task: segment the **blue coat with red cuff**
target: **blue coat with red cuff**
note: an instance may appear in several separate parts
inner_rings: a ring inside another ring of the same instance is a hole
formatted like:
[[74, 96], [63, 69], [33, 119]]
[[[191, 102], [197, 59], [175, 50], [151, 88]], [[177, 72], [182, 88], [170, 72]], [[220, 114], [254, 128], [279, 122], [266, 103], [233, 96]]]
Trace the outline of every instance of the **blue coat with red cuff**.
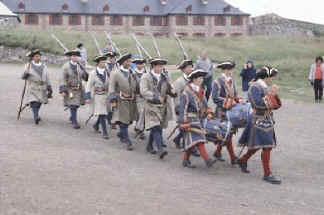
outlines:
[[280, 109], [281, 105], [281, 101], [280, 98], [269, 93], [269, 89], [264, 87], [260, 83], [256, 82], [250, 86], [248, 94], [252, 107], [254, 111], [248, 121], [247, 127], [245, 128], [240, 138], [239, 143], [241, 145], [247, 145], [249, 149], [266, 148], [274, 148], [277, 144], [274, 127], [275, 122], [273, 118], [273, 114], [272, 110]]

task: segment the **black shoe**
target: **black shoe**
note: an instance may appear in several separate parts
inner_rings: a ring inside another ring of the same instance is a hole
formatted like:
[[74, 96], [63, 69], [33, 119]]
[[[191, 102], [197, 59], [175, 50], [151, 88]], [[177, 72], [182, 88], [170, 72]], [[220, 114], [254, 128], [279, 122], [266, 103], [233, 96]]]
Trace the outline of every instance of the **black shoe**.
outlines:
[[192, 152], [192, 156], [196, 157], [200, 157], [200, 153], [196, 150]]
[[162, 145], [163, 148], [167, 148], [167, 145], [163, 144]]
[[162, 160], [167, 154], [168, 156], [168, 152], [166, 151], [162, 151], [164, 152], [159, 152], [159, 158]]
[[278, 178], [277, 178], [271, 174], [268, 176], [264, 176], [263, 180], [264, 180], [270, 183], [275, 184], [281, 184], [281, 180]]
[[180, 142], [180, 141], [175, 138], [174, 137], [173, 141], [177, 149], [181, 149]]
[[109, 136], [107, 135], [103, 135], [103, 139], [104, 139], [108, 140], [109, 138]]
[[42, 119], [38, 117], [35, 121], [35, 124], [38, 125], [41, 120]]
[[213, 166], [216, 162], [217, 161], [212, 159], [208, 158], [210, 159], [205, 160], [206, 166], [209, 168]]
[[146, 150], [147, 152], [153, 154], [153, 155], [157, 153], [157, 151], [150, 147], [147, 147]]
[[238, 164], [239, 159], [240, 158], [236, 157], [231, 161], [231, 163], [233, 166], [237, 164]]
[[94, 125], [93, 128], [96, 134], [97, 133], [102, 133], [99, 131], [99, 127]]
[[145, 134], [143, 132], [139, 137], [140, 140], [145, 140]]
[[196, 166], [191, 164], [190, 160], [184, 160], [182, 164], [183, 164], [183, 167], [192, 168], [196, 168]]
[[79, 124], [76, 124], [72, 126], [74, 127], [72, 128], [76, 129], [80, 129], [81, 128]]
[[225, 159], [223, 159], [222, 154], [220, 154], [214, 153], [213, 155], [216, 159], [217, 160], [221, 162], [225, 162]]
[[237, 162], [237, 163], [240, 167], [242, 172], [245, 173], [250, 173], [250, 172], [247, 168], [247, 163], [246, 162], [242, 162], [242, 161], [238, 159]]
[[132, 144], [128, 144], [127, 147], [128, 152], [129, 151], [133, 151], [133, 147]]

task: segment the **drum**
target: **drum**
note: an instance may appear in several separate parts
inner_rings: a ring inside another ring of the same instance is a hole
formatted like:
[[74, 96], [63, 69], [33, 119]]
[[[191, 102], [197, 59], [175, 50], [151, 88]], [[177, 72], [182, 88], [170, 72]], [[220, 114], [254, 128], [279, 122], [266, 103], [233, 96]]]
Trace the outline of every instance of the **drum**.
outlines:
[[234, 129], [235, 128], [242, 128], [246, 127], [248, 120], [252, 112], [251, 104], [249, 103], [245, 104], [236, 104], [232, 109], [227, 111], [226, 116], [228, 121], [230, 121]]
[[205, 119], [203, 123], [203, 126], [206, 132], [207, 132], [206, 136], [207, 140], [212, 142], [221, 144], [225, 144], [228, 139], [230, 136], [232, 128], [231, 122], [227, 121], [221, 121], [218, 119], [209, 120]]

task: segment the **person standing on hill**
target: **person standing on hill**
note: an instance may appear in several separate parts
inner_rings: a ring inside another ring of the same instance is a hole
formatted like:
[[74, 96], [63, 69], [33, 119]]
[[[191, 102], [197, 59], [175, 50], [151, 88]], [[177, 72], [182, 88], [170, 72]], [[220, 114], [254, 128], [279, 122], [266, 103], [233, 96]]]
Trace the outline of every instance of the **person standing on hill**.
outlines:
[[244, 97], [245, 101], [248, 101], [248, 96], [249, 82], [255, 78], [256, 70], [252, 61], [248, 61], [244, 66], [244, 68], [240, 74], [240, 75], [242, 78], [242, 89], [244, 93]]
[[211, 61], [207, 56], [207, 54], [204, 50], [201, 55], [202, 56], [199, 56], [196, 64], [195, 69], [196, 70], [200, 69], [205, 71], [208, 73], [204, 78], [203, 87], [205, 91], [205, 96], [208, 103], [212, 90], [212, 86], [214, 77], [214, 74], [213, 65]]
[[323, 59], [320, 55], [319, 57], [316, 57], [315, 63], [311, 65], [310, 73], [309, 76], [309, 80], [314, 89], [315, 97], [315, 103], [321, 103], [323, 95], [323, 83], [324, 77], [323, 79], [324, 72], [324, 68]]

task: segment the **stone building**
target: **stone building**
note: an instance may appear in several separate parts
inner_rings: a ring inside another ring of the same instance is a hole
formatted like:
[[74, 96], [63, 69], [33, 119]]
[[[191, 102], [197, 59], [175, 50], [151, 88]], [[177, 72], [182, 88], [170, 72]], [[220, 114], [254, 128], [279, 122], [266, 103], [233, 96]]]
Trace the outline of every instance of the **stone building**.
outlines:
[[37, 30], [50, 30], [55, 29], [85, 31], [107, 31], [114, 34], [125, 34], [129, 33], [144, 34], [149, 32], [155, 35], [168, 35], [176, 33], [180, 35], [197, 36], [231, 36], [247, 35], [249, 30], [249, 14], [243, 12], [222, 0], [0, 0], [5, 4], [14, 12], [17, 13], [22, 21], [17, 27], [22, 28], [31, 28]]

